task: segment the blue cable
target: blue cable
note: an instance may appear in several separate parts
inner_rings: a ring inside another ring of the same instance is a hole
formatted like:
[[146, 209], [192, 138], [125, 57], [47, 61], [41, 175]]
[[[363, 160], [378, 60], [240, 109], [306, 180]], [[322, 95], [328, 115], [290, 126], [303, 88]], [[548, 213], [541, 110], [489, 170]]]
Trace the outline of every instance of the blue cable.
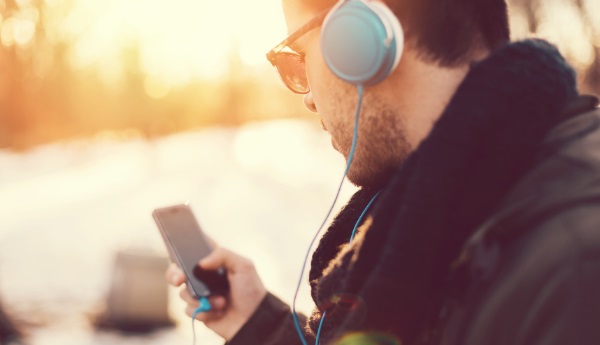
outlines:
[[209, 300], [205, 297], [201, 297], [199, 300], [199, 305], [192, 315], [192, 321], [193, 341], [193, 345], [195, 345], [196, 341], [195, 324], [194, 322], [198, 314], [208, 312], [211, 310], [211, 306]]
[[[382, 190], [378, 191], [375, 195], [370, 201], [365, 208], [355, 224], [349, 243], [351, 243], [352, 242], [356, 231], [363, 218], [366, 214], [368, 210], [377, 198], [381, 192]], [[315, 345], [318, 345], [321, 331], [327, 311], [324, 311], [319, 324], [316, 337]]]
[[320, 335], [321, 331], [326, 315], [327, 311], [324, 311], [320, 321], [316, 337], [315, 344], [316, 345], [320, 344], [319, 343]]
[[[361, 110], [364, 92], [364, 88], [361, 84], [357, 86], [358, 94], [358, 101], [355, 115], [353, 139], [345, 171], [332, 204], [326, 216], [310, 244], [302, 266], [301, 272], [297, 287], [294, 296], [292, 306], [292, 315], [294, 320], [294, 324], [297, 332], [303, 345], [308, 345], [300, 326], [296, 310], [296, 302], [298, 294], [302, 281], [303, 275], [310, 252], [317, 238], [330, 216], [339, 196], [344, 181], [349, 170], [354, 157], [354, 154], [358, 138], [358, 125], [360, 110]], [[320, 334], [317, 334], [316, 342], [318, 345], [318, 337]], [[322, 325], [323, 320], [321, 320], [321, 325]], [[321, 326], [319, 327], [319, 333]]]
[[378, 197], [382, 190], [380, 190], [371, 200], [361, 214], [353, 229], [349, 242], [352, 242], [355, 235], [356, 231], [360, 224], [363, 218], [364, 217], [371, 206], [376, 199]]
[[[358, 99], [357, 108], [355, 114], [354, 128], [353, 139], [345, 172], [344, 177], [346, 176], [349, 170], [354, 157], [354, 154], [358, 138], [358, 132], [359, 116], [362, 105], [363, 98], [364, 94], [364, 88], [361, 84], [357, 86], [358, 95]], [[337, 200], [337, 197], [334, 201], [334, 205]], [[343, 179], [342, 182], [343, 184]]]

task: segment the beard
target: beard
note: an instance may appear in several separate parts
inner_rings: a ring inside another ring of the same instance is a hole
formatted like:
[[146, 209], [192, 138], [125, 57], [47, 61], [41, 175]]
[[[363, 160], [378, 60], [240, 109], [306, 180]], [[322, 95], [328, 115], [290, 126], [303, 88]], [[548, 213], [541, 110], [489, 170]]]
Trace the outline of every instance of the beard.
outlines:
[[[381, 107], [372, 107], [370, 112], [359, 121], [359, 137], [357, 141], [354, 156], [347, 177], [355, 186], [366, 187], [383, 188], [413, 150], [407, 139], [405, 128], [400, 116], [392, 110]], [[343, 154], [348, 161], [353, 135], [353, 127], [344, 134]]]
[[[383, 187], [390, 179], [402, 164], [413, 149], [408, 141], [405, 121], [401, 113], [402, 106], [395, 103], [393, 107], [382, 98], [375, 89], [380, 86], [375, 86], [365, 89], [362, 109], [360, 111], [358, 123], [358, 136], [354, 154], [347, 177], [350, 182], [359, 187]], [[331, 84], [326, 89], [336, 91], [332, 94], [328, 93], [329, 99], [320, 102], [318, 95], [326, 94], [325, 89], [321, 89], [313, 95], [317, 104], [322, 103], [325, 113], [331, 115], [321, 119], [321, 127], [331, 134], [333, 147], [343, 155], [348, 163], [353, 140], [356, 106], [356, 89], [336, 78], [331, 78]]]

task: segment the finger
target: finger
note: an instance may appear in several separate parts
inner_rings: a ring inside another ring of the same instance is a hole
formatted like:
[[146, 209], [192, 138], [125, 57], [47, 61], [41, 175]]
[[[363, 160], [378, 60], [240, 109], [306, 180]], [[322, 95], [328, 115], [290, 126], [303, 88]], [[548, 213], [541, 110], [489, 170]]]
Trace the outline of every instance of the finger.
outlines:
[[179, 286], [184, 283], [186, 279], [185, 275], [181, 269], [175, 264], [171, 263], [166, 272], [166, 278], [169, 283], [174, 286]]
[[[196, 315], [195, 319], [204, 323], [208, 323], [222, 316], [224, 314], [221, 312], [216, 312], [210, 311], [208, 312], [203, 312], [196, 314]], [[190, 318], [194, 315], [197, 308], [195, 308], [191, 306], [187, 306], [185, 312]]]
[[216, 311], [214, 312], [213, 312], [210, 319], [205, 321], [206, 324], [209, 325], [213, 322], [216, 321], [222, 317], [226, 313], [222, 311]]
[[179, 294], [180, 298], [185, 301], [188, 305], [197, 308], [199, 305], [199, 301], [193, 297], [191, 295], [187, 289], [188, 288], [184, 286], [180, 291]]
[[211, 310], [218, 311], [225, 309], [227, 302], [226, 298], [223, 296], [218, 296], [217, 295], [209, 297], [209, 301], [211, 306]]
[[240, 256], [229, 250], [222, 247], [219, 247], [214, 250], [207, 256], [201, 260], [200, 260], [199, 264], [201, 268], [209, 270], [215, 270], [224, 267], [232, 273], [250, 263], [250, 261]]

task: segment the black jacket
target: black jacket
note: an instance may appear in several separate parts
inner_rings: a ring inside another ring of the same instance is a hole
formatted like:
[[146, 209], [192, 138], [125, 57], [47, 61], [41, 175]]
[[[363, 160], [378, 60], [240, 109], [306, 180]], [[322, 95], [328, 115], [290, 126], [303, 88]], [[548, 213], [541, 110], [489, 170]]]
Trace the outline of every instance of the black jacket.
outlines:
[[[595, 97], [577, 97], [573, 73], [554, 48], [541, 41], [527, 41], [509, 45], [474, 67], [460, 87], [430, 135], [387, 183], [355, 242], [345, 244], [358, 215], [377, 190], [363, 189], [354, 196], [323, 237], [313, 257], [310, 279], [313, 297], [317, 307], [306, 323], [305, 333], [309, 344], [314, 344], [314, 336], [323, 313], [327, 310], [321, 343], [336, 343], [352, 334], [379, 340], [373, 343], [433, 344], [463, 345], [476, 344], [600, 344], [600, 183], [600, 112]], [[288, 307], [272, 295], [268, 295], [255, 314], [232, 340], [231, 345], [256, 344], [300, 344]], [[336, 304], [340, 297], [350, 296], [350, 303]]]
[[543, 159], [523, 177], [498, 210], [468, 241], [450, 273], [451, 284], [437, 328], [437, 337], [432, 344], [455, 345], [485, 344], [490, 345], [517, 345], [600, 344], [600, 234], [600, 110], [590, 111], [586, 99], [580, 99], [578, 111], [584, 113], [566, 121], [552, 130], [545, 141]]

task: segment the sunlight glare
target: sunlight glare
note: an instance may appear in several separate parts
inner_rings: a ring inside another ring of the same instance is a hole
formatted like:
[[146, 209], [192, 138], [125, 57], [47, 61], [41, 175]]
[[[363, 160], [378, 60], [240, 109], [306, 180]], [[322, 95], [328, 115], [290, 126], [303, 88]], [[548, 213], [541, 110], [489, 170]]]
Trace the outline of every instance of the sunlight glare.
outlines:
[[592, 29], [596, 34], [595, 35], [593, 44], [600, 47], [600, 1], [586, 1], [587, 9], [587, 13], [591, 21]]
[[54, 7], [59, 5], [63, 0], [44, 0], [44, 3], [49, 7]]
[[155, 99], [159, 99], [165, 97], [170, 91], [171, 87], [166, 82], [155, 76], [150, 75], [145, 78], [144, 84], [144, 88], [147, 94], [151, 97]]
[[245, 1], [174, 0], [169, 2], [154, 0], [110, 0], [103, 2], [92, 0], [82, 0], [77, 2], [65, 24], [65, 36], [74, 40], [75, 45], [72, 57], [73, 65], [80, 68], [95, 65], [106, 59], [123, 60], [118, 53], [127, 47], [139, 51], [139, 62], [143, 72], [156, 76], [173, 86], [183, 84], [198, 78], [221, 78], [228, 73], [231, 53], [239, 50], [242, 62], [252, 65], [265, 62], [264, 53], [283, 38], [285, 28], [279, 0]]
[[11, 17], [4, 21], [3, 21], [2, 25], [0, 29], [0, 41], [1, 39], [3, 45], [7, 47], [9, 47], [13, 45], [14, 41], [14, 35], [15, 25], [17, 20]]
[[513, 40], [517, 40], [527, 38], [529, 35], [529, 28], [526, 16], [522, 11], [511, 11], [510, 14], [510, 28], [511, 36]]
[[564, 54], [575, 64], [579, 66], [587, 65], [593, 61], [593, 48], [590, 43], [587, 31], [577, 13], [573, 3], [557, 2], [550, 5], [542, 6], [541, 14], [546, 20], [542, 21], [539, 27], [539, 34], [543, 37], [547, 37], [550, 41], [555, 42], [564, 49]]
[[256, 6], [259, 2], [245, 1], [240, 5], [245, 7], [240, 11], [246, 14], [240, 18], [242, 29], [236, 30], [240, 44], [240, 56], [243, 62], [248, 65], [268, 64], [264, 54], [285, 38], [287, 31], [280, 4], [280, 0], [262, 1], [263, 6]]
[[23, 8], [30, 7], [32, 5], [32, 1], [30, 0], [17, 0], [15, 1], [19, 8]]
[[99, 73], [100, 78], [106, 85], [111, 86], [117, 86], [121, 80], [122, 76], [123, 66], [117, 63], [115, 59], [105, 59], [107, 60], [100, 61], [95, 65]]
[[265, 57], [265, 50], [263, 46], [257, 46], [254, 42], [250, 41], [246, 41], [241, 43], [239, 52], [241, 60], [247, 65], [253, 66], [263, 64], [267, 61]]
[[15, 43], [20, 46], [24, 46], [28, 44], [35, 35], [35, 25], [33, 21], [27, 20], [17, 20], [15, 26], [13, 34]]

